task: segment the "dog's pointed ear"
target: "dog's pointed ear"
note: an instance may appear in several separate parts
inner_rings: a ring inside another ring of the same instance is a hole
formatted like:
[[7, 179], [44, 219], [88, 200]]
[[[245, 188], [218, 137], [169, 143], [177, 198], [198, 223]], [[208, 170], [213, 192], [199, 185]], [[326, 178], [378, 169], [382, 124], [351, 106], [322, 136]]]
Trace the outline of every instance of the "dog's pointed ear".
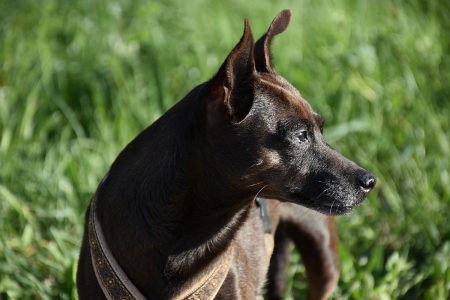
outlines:
[[207, 106], [209, 110], [226, 112], [228, 116], [235, 120], [243, 118], [251, 107], [252, 103], [247, 103], [253, 97], [245, 97], [244, 94], [251, 92], [253, 76], [255, 72], [254, 53], [254, 42], [249, 21], [245, 18], [244, 27], [244, 33], [240, 40], [230, 53], [220, 68], [217, 74], [209, 81], [208, 95], [209, 93]]
[[260, 72], [274, 72], [271, 62], [270, 44], [274, 36], [279, 34], [285, 31], [289, 24], [291, 16], [291, 12], [289, 9], [285, 9], [277, 15], [273, 21], [265, 34], [256, 42], [255, 47], [255, 60], [256, 70]]

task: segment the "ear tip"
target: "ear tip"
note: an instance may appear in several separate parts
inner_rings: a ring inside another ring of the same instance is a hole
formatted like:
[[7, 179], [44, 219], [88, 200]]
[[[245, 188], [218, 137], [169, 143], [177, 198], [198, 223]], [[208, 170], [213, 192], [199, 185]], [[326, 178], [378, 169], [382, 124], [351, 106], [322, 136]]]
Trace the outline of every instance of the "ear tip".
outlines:
[[279, 15], [282, 16], [284, 17], [282, 18], [288, 18], [290, 21], [291, 15], [292, 17], [292, 13], [291, 9], [285, 9], [281, 11]]
[[246, 31], [249, 30], [251, 30], [251, 27], [250, 22], [248, 18], [245, 18], [244, 21], [244, 27]]
[[281, 33], [285, 31], [289, 24], [291, 19], [292, 13], [290, 9], [284, 9], [276, 16], [271, 25], [269, 30], [273, 36]]
[[252, 36], [252, 32], [250, 22], [248, 18], [245, 18], [244, 21], [244, 35], [245, 37]]

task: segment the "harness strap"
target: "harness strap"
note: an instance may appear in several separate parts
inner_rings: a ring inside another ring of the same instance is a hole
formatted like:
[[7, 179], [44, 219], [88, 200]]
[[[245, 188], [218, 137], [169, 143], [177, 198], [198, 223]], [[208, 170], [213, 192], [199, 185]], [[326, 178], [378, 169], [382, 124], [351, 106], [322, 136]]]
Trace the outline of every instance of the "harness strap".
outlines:
[[[95, 195], [91, 203], [88, 224], [88, 231], [91, 259], [96, 278], [105, 296], [109, 300], [146, 300], [146, 298], [131, 281], [120, 266], [110, 251], [105, 240], [100, 222], [97, 217], [96, 211], [97, 195]], [[188, 288], [176, 296], [172, 297], [172, 300], [210, 300], [214, 298], [220, 289], [228, 273], [234, 253], [234, 248], [231, 244], [225, 252], [218, 265], [201, 278], [193, 282], [192, 286]]]
[[183, 294], [189, 294], [185, 297], [180, 294], [180, 297], [176, 297], [172, 300], [184, 299], [185, 300], [211, 300], [215, 298], [225, 280], [231, 265], [232, 260], [234, 252], [234, 247], [231, 245], [226, 251], [223, 258], [220, 262], [220, 264], [216, 267], [204, 277], [198, 283], [191, 288], [186, 290]]
[[91, 203], [90, 209], [88, 231], [92, 263], [97, 280], [104, 294], [108, 300], [125, 299], [145, 300], [146, 298], [141, 294], [122, 269], [117, 262], [107, 246], [100, 223], [97, 218], [96, 209], [97, 196], [95, 195]]

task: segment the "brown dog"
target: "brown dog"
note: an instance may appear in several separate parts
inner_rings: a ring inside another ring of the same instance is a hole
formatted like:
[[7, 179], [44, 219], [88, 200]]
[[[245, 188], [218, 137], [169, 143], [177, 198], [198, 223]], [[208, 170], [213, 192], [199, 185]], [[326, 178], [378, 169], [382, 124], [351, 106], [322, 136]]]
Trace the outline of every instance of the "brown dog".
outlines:
[[[255, 45], [248, 20], [242, 37], [213, 78], [195, 88], [182, 100], [152, 125], [139, 134], [120, 154], [94, 196], [86, 216], [86, 224], [77, 277], [77, 285], [80, 299], [254, 299], [260, 297], [267, 273], [272, 244], [262, 217], [267, 206], [255, 203], [257, 197], [271, 198], [300, 205], [331, 215], [346, 213], [362, 201], [375, 184], [375, 178], [367, 172], [332, 149], [325, 142], [321, 134], [323, 121], [292, 85], [274, 71], [270, 61], [270, 43], [273, 37], [286, 29], [290, 19], [290, 11], [285, 10], [276, 17], [266, 34]], [[283, 207], [268, 201], [272, 222], [280, 224], [278, 251], [284, 251], [282, 232], [290, 233], [292, 240], [314, 238], [320, 242], [305, 242], [311, 246], [323, 244], [321, 230], [305, 217], [307, 231], [292, 230], [289, 225], [297, 223], [298, 215], [288, 207], [290, 214], [286, 214]], [[322, 262], [312, 248], [304, 247], [302, 252], [308, 265], [308, 254], [318, 259], [315, 263], [327, 265], [334, 262]], [[326, 247], [333, 249], [335, 242], [328, 242]], [[315, 267], [308, 268], [314, 278]]]

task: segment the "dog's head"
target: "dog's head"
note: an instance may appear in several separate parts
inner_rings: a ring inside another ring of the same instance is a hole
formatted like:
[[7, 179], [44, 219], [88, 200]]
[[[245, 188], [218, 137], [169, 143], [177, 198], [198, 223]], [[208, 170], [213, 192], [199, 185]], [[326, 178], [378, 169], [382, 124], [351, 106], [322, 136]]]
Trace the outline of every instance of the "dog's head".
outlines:
[[229, 176], [230, 183], [238, 181], [238, 186], [263, 196], [297, 203], [327, 214], [340, 214], [348, 212], [356, 205], [361, 203], [375, 185], [375, 177], [331, 148], [324, 140], [322, 133], [324, 121], [302, 97], [298, 90], [274, 71], [270, 57], [270, 44], [274, 36], [284, 31], [288, 26], [291, 14], [289, 10], [284, 10], [274, 20], [268, 30], [255, 44], [248, 20], [245, 21], [245, 29], [242, 38], [229, 55], [214, 78], [206, 84], [205, 106], [208, 142], [217, 154], [217, 163], [223, 164], [220, 169]]

